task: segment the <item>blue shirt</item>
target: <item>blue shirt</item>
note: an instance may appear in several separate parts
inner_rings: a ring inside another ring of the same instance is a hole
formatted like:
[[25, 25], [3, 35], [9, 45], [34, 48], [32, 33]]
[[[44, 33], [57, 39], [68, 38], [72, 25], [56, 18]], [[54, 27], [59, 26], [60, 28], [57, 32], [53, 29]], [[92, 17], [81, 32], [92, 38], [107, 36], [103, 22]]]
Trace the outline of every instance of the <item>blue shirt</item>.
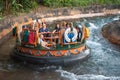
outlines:
[[49, 29], [47, 28], [45, 29], [41, 28], [40, 27], [39, 32], [49, 32]]
[[[47, 27], [46, 29], [40, 28], [39, 30], [39, 34], [41, 32], [49, 32], [49, 29]], [[49, 37], [49, 34], [43, 34], [44, 37]]]

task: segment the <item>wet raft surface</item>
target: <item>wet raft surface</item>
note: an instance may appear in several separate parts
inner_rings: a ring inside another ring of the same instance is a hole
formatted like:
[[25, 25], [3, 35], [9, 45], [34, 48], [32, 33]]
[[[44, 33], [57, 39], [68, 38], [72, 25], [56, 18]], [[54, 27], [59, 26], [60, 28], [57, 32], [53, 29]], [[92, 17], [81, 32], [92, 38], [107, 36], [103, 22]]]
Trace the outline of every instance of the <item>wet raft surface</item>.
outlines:
[[0, 80], [119, 80], [120, 78], [120, 47], [118, 46], [116, 46], [110, 43], [102, 37], [101, 33], [101, 29], [103, 25], [114, 20], [118, 20], [118, 16], [113, 16], [115, 17], [107, 17], [103, 18], [99, 17], [94, 19], [86, 19], [89, 23], [89, 27], [91, 31], [91, 35], [87, 42], [88, 46], [90, 46], [92, 50], [92, 53], [88, 59], [75, 65], [72, 65], [68, 67], [54, 66], [50, 66], [42, 67], [39, 65], [35, 65], [24, 63], [13, 62], [9, 57], [10, 52], [11, 53], [14, 46], [14, 42], [15, 40], [11, 38], [4, 43], [0, 48]]

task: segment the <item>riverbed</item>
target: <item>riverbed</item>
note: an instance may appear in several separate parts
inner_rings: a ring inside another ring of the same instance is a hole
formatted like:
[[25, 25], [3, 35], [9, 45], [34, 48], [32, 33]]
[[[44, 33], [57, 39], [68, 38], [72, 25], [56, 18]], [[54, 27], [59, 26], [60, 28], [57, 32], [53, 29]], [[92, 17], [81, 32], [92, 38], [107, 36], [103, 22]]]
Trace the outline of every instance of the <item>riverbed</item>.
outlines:
[[[1, 47], [0, 45], [0, 80], [120, 80], [120, 46], [115, 46], [117, 45], [112, 44], [104, 38], [103, 38], [101, 34], [101, 30], [102, 26], [112, 21], [117, 20], [119, 19], [119, 15], [115, 15], [117, 16], [102, 17], [88, 18], [82, 19], [83, 22], [86, 22], [85, 21], [89, 23], [90, 34], [90, 38], [88, 39], [86, 44], [90, 47], [92, 51], [90, 56], [89, 57], [89, 58], [82, 62], [77, 63], [76, 65], [72, 65], [68, 67], [56, 66], [47, 66], [41, 67], [41, 65], [29, 64], [27, 63], [15, 62], [11, 59], [9, 55], [11, 54], [14, 47], [15, 41], [15, 39], [11, 37], [11, 38], [6, 41]], [[81, 23], [81, 19], [76, 21], [77, 23]]]

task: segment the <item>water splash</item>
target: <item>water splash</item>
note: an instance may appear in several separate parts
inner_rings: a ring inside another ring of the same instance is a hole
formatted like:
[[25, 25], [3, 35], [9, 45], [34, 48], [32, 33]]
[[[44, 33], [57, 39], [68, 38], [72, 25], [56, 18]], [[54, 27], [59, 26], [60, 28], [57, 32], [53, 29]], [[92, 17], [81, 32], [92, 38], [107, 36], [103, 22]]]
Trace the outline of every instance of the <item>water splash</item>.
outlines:
[[78, 75], [71, 72], [70, 72], [63, 70], [56, 70], [56, 72], [60, 73], [61, 77], [66, 78], [68, 80], [119, 80], [120, 78], [120, 77], [112, 76], [96, 75], [97, 74], [88, 74]]
[[119, 20], [120, 18], [120, 16], [116, 16], [118, 17], [114, 17], [113, 20], [116, 21], [114, 20]]
[[90, 22], [89, 23], [90, 27], [96, 29], [98, 28], [95, 26], [96, 25]]
[[89, 40], [88, 42], [87, 40], [87, 44], [93, 46], [91, 45], [96, 46], [101, 46], [99, 47], [103, 46], [99, 43], [94, 41], [94, 42]]

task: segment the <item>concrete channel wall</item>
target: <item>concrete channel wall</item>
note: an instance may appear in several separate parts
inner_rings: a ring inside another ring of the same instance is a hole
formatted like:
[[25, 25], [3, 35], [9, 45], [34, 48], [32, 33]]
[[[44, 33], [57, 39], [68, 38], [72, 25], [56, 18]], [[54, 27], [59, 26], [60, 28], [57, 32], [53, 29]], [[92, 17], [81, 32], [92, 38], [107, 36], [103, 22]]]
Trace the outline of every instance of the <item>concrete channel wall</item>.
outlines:
[[24, 14], [17, 16], [13, 16], [6, 18], [5, 18], [2, 20], [0, 20], [0, 45], [5, 41], [11, 36], [11, 32], [13, 27], [19, 24], [21, 24], [21, 25], [25, 23], [29, 24], [32, 21], [36, 19], [43, 20], [43, 19], [47, 22], [52, 22], [58, 20], [62, 20], [77, 19], [87, 17], [103, 16], [112, 15], [120, 14], [120, 6], [103, 6], [95, 5], [97, 6], [93, 6], [85, 8], [65, 8], [53, 9], [45, 10], [45, 11], [38, 9], [40, 10], [36, 11], [26, 14]]

